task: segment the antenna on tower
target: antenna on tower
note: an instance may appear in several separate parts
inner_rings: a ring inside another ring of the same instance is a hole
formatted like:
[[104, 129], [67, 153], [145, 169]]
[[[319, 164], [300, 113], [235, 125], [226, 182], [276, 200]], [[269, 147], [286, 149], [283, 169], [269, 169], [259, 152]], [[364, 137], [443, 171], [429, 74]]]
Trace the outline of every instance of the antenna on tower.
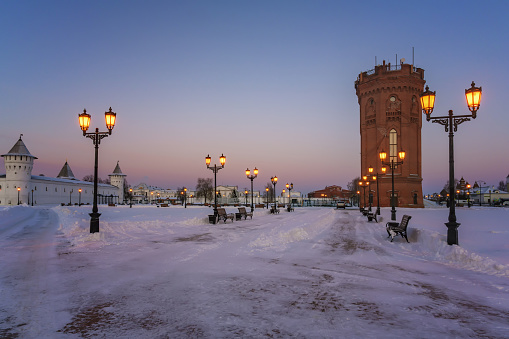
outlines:
[[377, 65], [377, 56], [375, 56], [375, 68]]
[[414, 47], [412, 47], [412, 67], [414, 64]]

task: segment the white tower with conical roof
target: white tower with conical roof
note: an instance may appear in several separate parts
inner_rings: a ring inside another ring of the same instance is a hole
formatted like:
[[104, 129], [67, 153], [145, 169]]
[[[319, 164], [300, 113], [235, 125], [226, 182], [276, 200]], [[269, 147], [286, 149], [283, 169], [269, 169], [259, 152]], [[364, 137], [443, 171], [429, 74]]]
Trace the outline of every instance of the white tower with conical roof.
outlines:
[[4, 159], [6, 174], [5, 188], [1, 190], [5, 190], [2, 198], [6, 200], [7, 204], [14, 205], [18, 205], [18, 188], [20, 188], [19, 193], [19, 199], [20, 203], [28, 203], [29, 192], [31, 189], [31, 179], [34, 160], [38, 157], [32, 156], [22, 140], [22, 133], [19, 139], [8, 153], [1, 155]]
[[110, 178], [110, 184], [119, 188], [119, 202], [123, 202], [124, 200], [124, 190], [125, 174], [123, 174], [119, 166], [119, 162], [117, 160], [117, 164], [113, 172], [113, 173], [108, 175]]

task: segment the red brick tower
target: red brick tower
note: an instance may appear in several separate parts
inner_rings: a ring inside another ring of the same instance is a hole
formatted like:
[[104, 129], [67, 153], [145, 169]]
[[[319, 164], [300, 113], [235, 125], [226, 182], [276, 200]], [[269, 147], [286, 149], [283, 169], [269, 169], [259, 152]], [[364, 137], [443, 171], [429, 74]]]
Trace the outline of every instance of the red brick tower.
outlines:
[[[424, 77], [424, 70], [402, 62], [400, 65], [392, 66], [384, 61], [382, 65], [376, 66], [374, 70], [360, 73], [355, 83], [356, 92], [360, 109], [361, 159], [361, 175], [368, 175], [368, 169], [371, 165], [379, 174], [380, 206], [390, 206], [392, 184], [391, 170], [388, 166], [386, 174], [382, 176], [382, 165], [379, 156], [379, 152], [383, 151], [387, 152], [387, 162], [393, 157], [397, 161], [398, 151], [406, 151], [406, 156], [403, 164], [394, 169], [395, 191], [395, 198], [396, 206], [407, 207], [423, 207], [422, 186], [421, 151], [421, 137], [422, 117], [419, 96], [423, 91], [425, 82]], [[370, 189], [373, 194], [374, 207], [377, 205], [376, 183], [372, 183]]]

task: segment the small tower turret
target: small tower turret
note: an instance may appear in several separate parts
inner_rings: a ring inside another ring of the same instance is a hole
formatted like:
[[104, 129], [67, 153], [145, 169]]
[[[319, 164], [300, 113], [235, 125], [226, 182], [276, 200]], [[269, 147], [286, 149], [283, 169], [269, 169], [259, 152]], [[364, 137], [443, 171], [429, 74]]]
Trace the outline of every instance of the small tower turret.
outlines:
[[117, 164], [113, 172], [113, 173], [108, 175], [110, 178], [110, 184], [119, 188], [119, 202], [123, 202], [124, 200], [124, 190], [125, 174], [123, 174], [119, 166], [119, 162], [117, 160]]
[[38, 158], [32, 155], [31, 155], [27, 148], [22, 140], [22, 133], [19, 139], [8, 153], [1, 155], [4, 159], [6, 174], [6, 185], [4, 198], [7, 202], [7, 204], [17, 205], [18, 187], [20, 188], [19, 194], [21, 203], [28, 203], [28, 193], [31, 189], [31, 179], [34, 160]]
[[69, 165], [67, 159], [66, 161], [62, 168], [57, 176], [57, 178], [61, 178], [74, 180], [76, 179]]

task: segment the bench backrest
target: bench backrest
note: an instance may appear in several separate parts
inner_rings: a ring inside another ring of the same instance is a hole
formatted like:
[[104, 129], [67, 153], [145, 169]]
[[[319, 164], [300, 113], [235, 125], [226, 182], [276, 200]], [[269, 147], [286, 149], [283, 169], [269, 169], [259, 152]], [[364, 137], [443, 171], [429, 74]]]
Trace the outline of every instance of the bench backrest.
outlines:
[[218, 211], [218, 215], [222, 216], [226, 215], [226, 210], [223, 208], [218, 208], [217, 211]]
[[406, 229], [409, 221], [412, 217], [408, 215], [403, 215], [402, 220], [400, 224], [400, 228]]
[[245, 207], [238, 207], [239, 213], [244, 214], [246, 214], [247, 213]]

